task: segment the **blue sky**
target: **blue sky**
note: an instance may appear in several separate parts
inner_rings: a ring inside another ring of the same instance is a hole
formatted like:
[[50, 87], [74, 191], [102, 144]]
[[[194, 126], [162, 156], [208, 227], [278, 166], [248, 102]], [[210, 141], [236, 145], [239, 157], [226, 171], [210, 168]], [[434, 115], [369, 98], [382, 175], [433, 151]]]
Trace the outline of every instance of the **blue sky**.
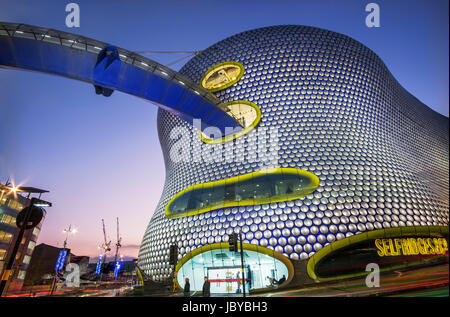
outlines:
[[[93, 86], [71, 80], [37, 73], [0, 69], [0, 182], [11, 176], [16, 182], [51, 190], [45, 198], [53, 202], [55, 206], [49, 209], [39, 241], [54, 245], [62, 245], [65, 236], [60, 232], [70, 224], [79, 228], [79, 233], [69, 239], [74, 253], [94, 256], [98, 245], [102, 242], [101, 219], [105, 219], [109, 238], [115, 240], [115, 217], [120, 217], [124, 248], [123, 254], [136, 256], [143, 233], [159, 199], [164, 181], [164, 165], [157, 135], [156, 122], [157, 108], [148, 102], [117, 92], [108, 98], [95, 95]], [[135, 51], [166, 50], [198, 51], [236, 33], [264, 26], [286, 24], [310, 25], [335, 31], [352, 37], [372, 49], [385, 63], [399, 83], [420, 100], [441, 114], [448, 116], [449, 110], [448, 86], [449, 82], [448, 0], [373, 1], [380, 6], [381, 28], [368, 28], [365, 24], [365, 6], [372, 1], [352, 0], [331, 1], [325, 0], [268, 1], [264, 0], [218, 1], [193, 0], [189, 1], [112, 1], [75, 1], [80, 7], [80, 28], [66, 28], [65, 23], [67, 1], [0, 0], [0, 21], [24, 23], [48, 27], [79, 34]], [[180, 56], [146, 55], [163, 64], [168, 64]], [[183, 63], [171, 66], [177, 71]]]

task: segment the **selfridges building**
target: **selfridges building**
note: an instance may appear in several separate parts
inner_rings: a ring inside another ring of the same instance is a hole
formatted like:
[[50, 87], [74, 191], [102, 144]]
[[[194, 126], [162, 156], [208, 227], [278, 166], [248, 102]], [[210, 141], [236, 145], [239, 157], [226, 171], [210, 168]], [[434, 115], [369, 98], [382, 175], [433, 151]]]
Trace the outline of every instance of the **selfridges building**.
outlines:
[[[242, 291], [241, 255], [229, 250], [229, 234], [242, 232], [244, 263], [244, 282], [247, 290], [254, 291], [291, 284], [336, 279], [364, 274], [367, 263], [374, 262], [386, 269], [448, 259], [448, 217], [449, 207], [448, 184], [448, 119], [432, 110], [406, 91], [396, 80], [379, 57], [367, 47], [347, 36], [326, 30], [304, 26], [274, 26], [243, 32], [219, 42], [199, 53], [179, 71], [212, 92], [230, 108], [230, 114], [242, 124], [242, 129], [225, 137], [197, 129], [167, 111], [160, 109], [158, 115], [158, 131], [166, 166], [165, 186], [158, 206], [145, 232], [139, 255], [139, 267], [157, 281], [168, 280], [175, 269], [178, 283], [182, 288], [186, 277], [190, 278], [191, 290], [201, 290], [204, 275], [210, 279], [212, 293], [233, 293]], [[179, 253], [177, 267], [169, 265], [169, 248], [175, 244]]]

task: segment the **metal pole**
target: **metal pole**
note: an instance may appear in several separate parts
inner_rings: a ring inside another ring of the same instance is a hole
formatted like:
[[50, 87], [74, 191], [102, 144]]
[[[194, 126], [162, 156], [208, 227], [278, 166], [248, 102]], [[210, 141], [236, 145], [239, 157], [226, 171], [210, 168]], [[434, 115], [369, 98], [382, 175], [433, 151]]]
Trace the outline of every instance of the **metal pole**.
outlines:
[[50, 296], [52, 296], [56, 287], [57, 272], [55, 269], [55, 274], [52, 285], [51, 286], [51, 291]]
[[175, 251], [176, 249], [176, 255], [174, 259], [175, 260], [173, 266], [172, 275], [171, 273], [172, 283], [172, 287], [173, 291], [175, 289], [175, 285], [176, 271], [175, 271], [178, 260], [178, 250], [177, 241], [175, 240], [173, 244], [175, 246], [174, 249]]
[[70, 231], [71, 233], [71, 223], [68, 228], [69, 229], [65, 229], [66, 233], [66, 237], [64, 242], [63, 249], [67, 249], [66, 248], [68, 237]]
[[[55, 270], [55, 275], [51, 288], [50, 296], [52, 296], [55, 290], [56, 290], [57, 282], [57, 277], [58, 271]], [[71, 223], [68, 228], [69, 229], [64, 229], [66, 232], [66, 236], [65, 240], [63, 244], [63, 250], [67, 251], [67, 247], [66, 249], [67, 244], [68, 236], [71, 231]], [[70, 255], [69, 251], [64, 260], [64, 263], [67, 259], [68, 261], [69, 264], [70, 262]]]
[[1, 278], [0, 287], [0, 297], [3, 296], [3, 292], [4, 290], [12, 270], [13, 265], [19, 248], [23, 237], [24, 235], [25, 229], [24, 229], [28, 223], [30, 215], [30, 212], [35, 201], [35, 197], [31, 198], [28, 208], [29, 207], [31, 207], [26, 209], [26, 215], [25, 213], [23, 228], [20, 228], [19, 231], [14, 247], [7, 264], [6, 269], [5, 269]]
[[241, 261], [242, 277], [243, 293], [243, 297], [246, 297], [245, 288], [245, 278], [244, 261], [243, 252], [242, 235], [242, 231], [241, 229], [239, 233], [240, 239], [240, 249]]
[[104, 254], [100, 268], [100, 283], [102, 282], [103, 272], [103, 266], [105, 265], [106, 259], [106, 251]]
[[[65, 229], [66, 231], [66, 238], [64, 242], [63, 249], [66, 250], [67, 250], [67, 245], [68, 235], [72, 232], [71, 229], [71, 223], [68, 228], [69, 229]], [[67, 262], [70, 263], [70, 252], [68, 252], [67, 257]]]

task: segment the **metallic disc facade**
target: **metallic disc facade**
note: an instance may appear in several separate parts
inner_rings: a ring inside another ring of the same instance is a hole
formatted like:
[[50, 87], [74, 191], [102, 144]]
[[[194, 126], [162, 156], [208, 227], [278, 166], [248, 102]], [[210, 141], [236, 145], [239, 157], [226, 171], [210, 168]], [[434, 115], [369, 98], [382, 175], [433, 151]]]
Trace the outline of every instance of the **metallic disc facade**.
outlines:
[[[169, 278], [171, 270], [169, 263], [169, 245], [176, 243], [179, 249], [179, 259], [198, 247], [216, 242], [227, 241], [227, 235], [241, 228], [245, 234], [245, 242], [259, 245], [282, 253], [291, 260], [306, 259], [326, 245], [361, 232], [391, 227], [421, 225], [448, 225], [448, 119], [430, 109], [401, 87], [377, 55], [360, 43], [346, 36], [329, 31], [305, 26], [276, 26], [247, 31], [228, 38], [208, 48], [188, 62], [180, 72], [197, 83], [209, 68], [224, 61], [236, 61], [245, 66], [245, 73], [237, 83], [214, 94], [222, 101], [247, 100], [261, 108], [261, 119], [255, 131], [262, 128], [276, 128], [279, 136], [277, 167], [303, 169], [319, 176], [320, 184], [316, 191], [298, 200], [250, 206], [233, 207], [175, 219], [168, 219], [164, 212], [165, 206], [174, 195], [186, 188], [195, 184], [220, 180], [260, 170], [260, 162], [239, 161], [227, 162], [173, 162], [170, 158], [170, 150], [176, 141], [169, 136], [175, 127], [183, 127], [192, 132], [192, 127], [177, 117], [161, 109], [158, 113], [158, 130], [166, 165], [166, 181], [159, 204], [145, 232], [139, 254], [139, 266], [156, 280]], [[254, 150], [239, 142], [239, 138], [233, 141], [236, 153], [250, 153]], [[193, 141], [190, 134], [186, 142]]]

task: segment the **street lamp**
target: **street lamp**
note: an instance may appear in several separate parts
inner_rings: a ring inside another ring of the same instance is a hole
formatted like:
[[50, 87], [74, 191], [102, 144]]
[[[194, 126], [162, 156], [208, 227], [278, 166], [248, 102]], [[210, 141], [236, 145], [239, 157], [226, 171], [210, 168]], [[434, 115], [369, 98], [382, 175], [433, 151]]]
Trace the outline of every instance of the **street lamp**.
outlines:
[[51, 292], [50, 295], [54, 295], [53, 294], [56, 288], [56, 283], [58, 276], [58, 271], [62, 270], [64, 266], [64, 264], [66, 260], [66, 255], [67, 257], [67, 262], [71, 263], [70, 262], [70, 252], [68, 252], [67, 246], [67, 242], [69, 234], [73, 234], [77, 232], [76, 228], [72, 228], [72, 227], [71, 223], [68, 228], [65, 229], [61, 232], [66, 234], [66, 237], [63, 244], [63, 250], [60, 251], [55, 269], [55, 274], [51, 288]]
[[66, 233], [66, 238], [64, 242], [64, 249], [66, 249], [67, 243], [68, 238], [69, 234], [74, 234], [78, 231], [77, 230], [76, 228], [71, 228], [71, 224], [70, 223], [69, 227], [63, 230], [63, 233]]
[[[66, 250], [68, 237], [70, 234], [74, 234], [78, 231], [77, 230], [76, 228], [72, 228], [72, 226], [70, 223], [69, 227], [63, 230], [63, 233], [66, 233], [66, 237], [63, 245], [63, 249]], [[68, 261], [70, 264], [70, 252], [68, 255]]]

